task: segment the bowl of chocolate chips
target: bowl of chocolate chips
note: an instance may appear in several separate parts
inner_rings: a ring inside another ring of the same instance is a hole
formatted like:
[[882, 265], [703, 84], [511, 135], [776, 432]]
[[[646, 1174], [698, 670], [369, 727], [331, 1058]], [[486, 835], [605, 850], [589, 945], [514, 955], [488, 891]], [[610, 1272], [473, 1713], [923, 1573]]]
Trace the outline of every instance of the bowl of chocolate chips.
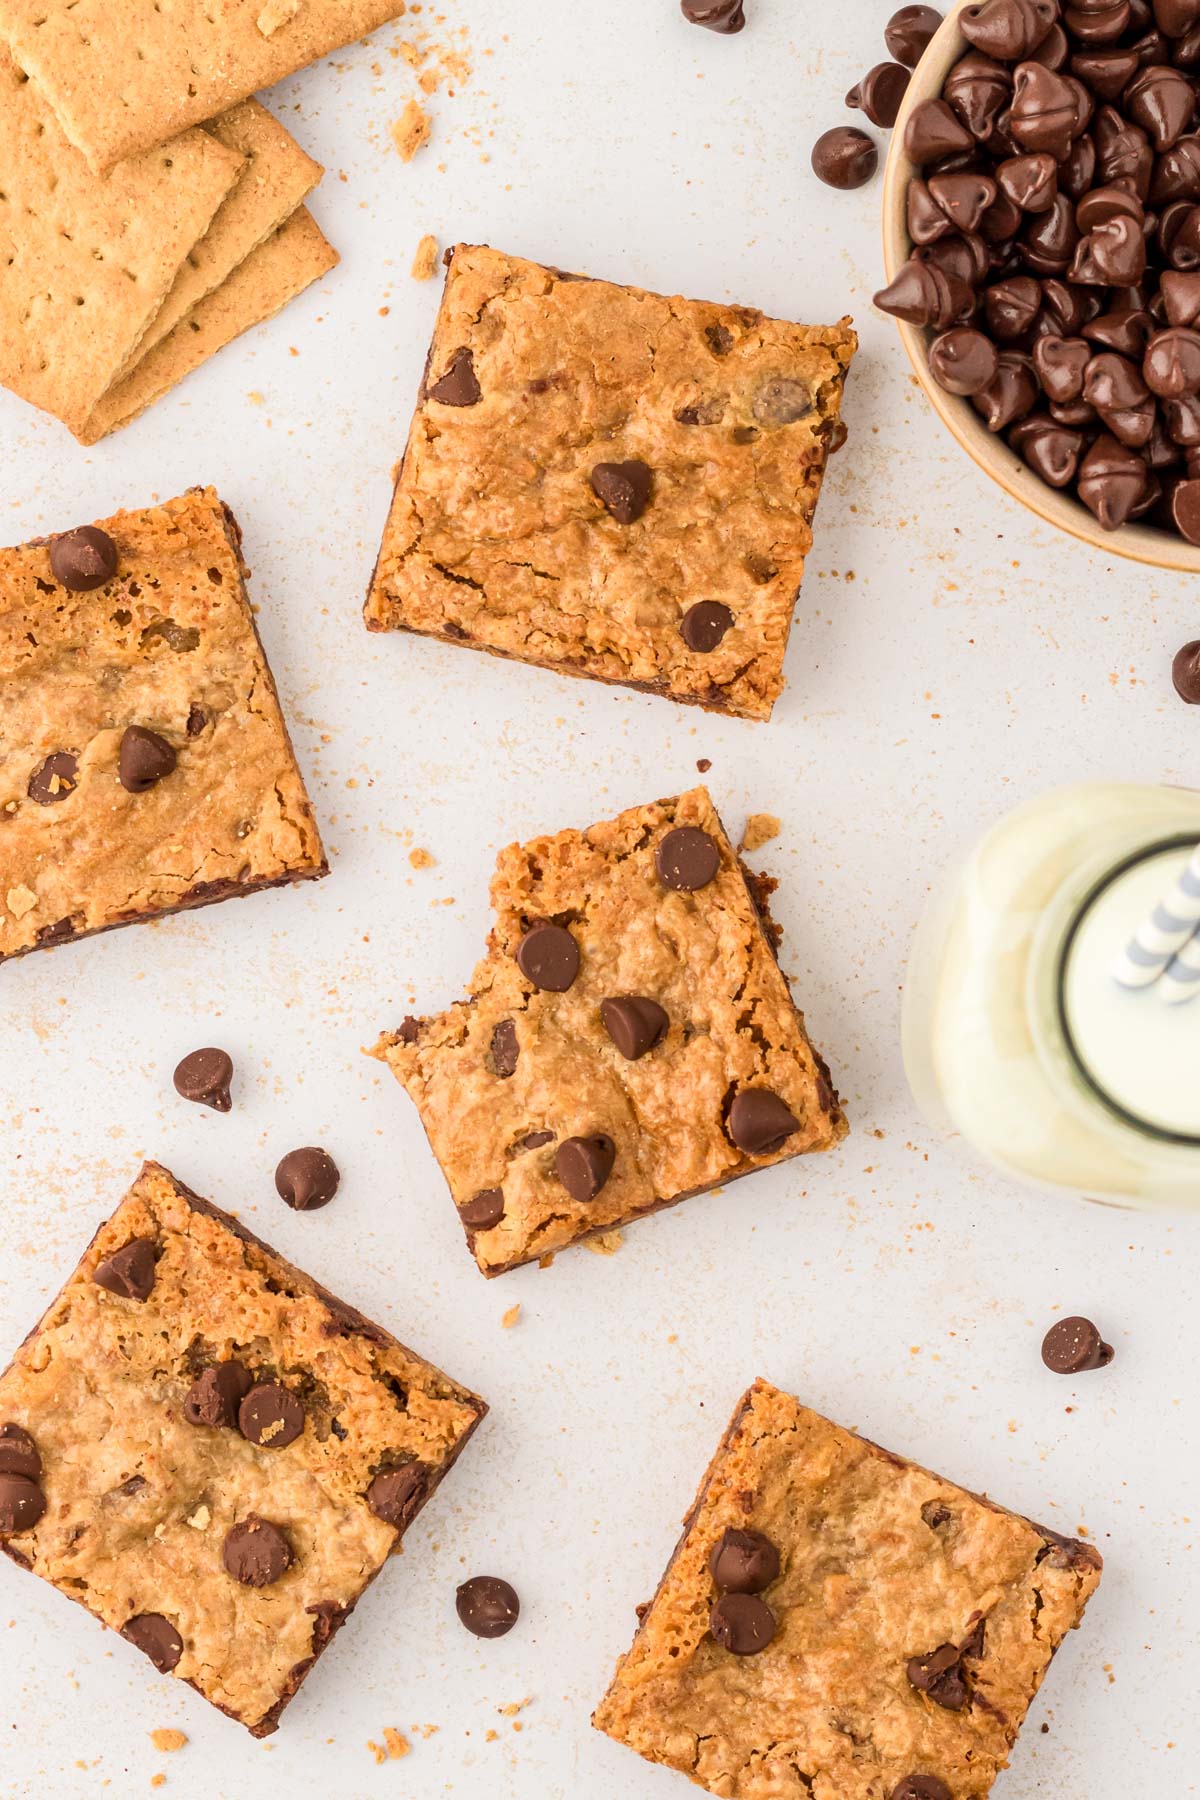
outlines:
[[942, 24], [918, 63], [899, 110], [883, 188], [886, 284], [874, 302], [895, 318], [918, 377], [947, 427], [984, 471], [1042, 518], [1099, 548], [1162, 567], [1200, 571], [1200, 0], [966, 0]]

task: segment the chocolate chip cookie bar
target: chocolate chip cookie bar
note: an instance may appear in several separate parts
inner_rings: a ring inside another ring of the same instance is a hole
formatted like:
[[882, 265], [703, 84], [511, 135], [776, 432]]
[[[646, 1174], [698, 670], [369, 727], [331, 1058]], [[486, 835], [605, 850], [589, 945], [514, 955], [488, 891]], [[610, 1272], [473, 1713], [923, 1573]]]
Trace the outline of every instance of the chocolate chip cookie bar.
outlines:
[[1029, 1707], [1066, 1632], [1078, 1625], [1101, 1574], [1101, 1558], [1091, 1546], [1031, 1523], [833, 1424], [761, 1380], [743, 1397], [686, 1520], [683, 1536], [593, 1722], [610, 1736], [729, 1800], [772, 1800], [785, 1794], [835, 1800], [984, 1800], [1007, 1760]]
[[746, 718], [767, 719], [783, 687], [782, 665], [828, 453], [839, 441], [842, 388], [857, 341], [847, 324], [812, 328], [773, 320], [750, 308], [688, 301], [574, 276], [481, 247], [460, 246], [450, 254], [444, 298], [365, 613], [369, 629], [417, 632], [567, 673], [628, 685]]
[[212, 489], [195, 490], [166, 503], [0, 552], [0, 960], [89, 933], [326, 873], [326, 860], [248, 601], [238, 526]]
[[847, 1126], [825, 1064], [812, 1047], [775, 956], [767, 900], [776, 883], [743, 870], [705, 788], [625, 812], [612, 821], [511, 846], [501, 853], [490, 893], [497, 918], [468, 999], [436, 1017], [407, 1020], [375, 1046], [416, 1104], [481, 1271], [493, 1276], [779, 1161], [835, 1145]]
[[259, 1738], [275, 1731], [282, 1711], [458, 1455], [486, 1410], [483, 1403], [279, 1257], [230, 1216], [196, 1196], [159, 1165], [148, 1164], [0, 1381], [0, 1550], [77, 1601], [146, 1654], [161, 1673], [173, 1673]]

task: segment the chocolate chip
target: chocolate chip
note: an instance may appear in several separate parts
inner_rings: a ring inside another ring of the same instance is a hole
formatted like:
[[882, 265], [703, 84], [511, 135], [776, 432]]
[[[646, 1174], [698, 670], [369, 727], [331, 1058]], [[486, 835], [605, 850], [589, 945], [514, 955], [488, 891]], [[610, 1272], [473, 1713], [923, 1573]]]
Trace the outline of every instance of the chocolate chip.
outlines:
[[454, 352], [447, 370], [435, 384], [428, 389], [428, 397], [442, 404], [454, 407], [472, 407], [482, 399], [482, 391], [475, 372], [473, 354], [469, 348], [461, 347]]
[[725, 1593], [753, 1594], [760, 1592], [776, 1580], [780, 1571], [780, 1559], [777, 1549], [767, 1537], [757, 1531], [732, 1528], [726, 1529], [711, 1551], [709, 1561], [710, 1572], [719, 1590]]
[[45, 1495], [37, 1481], [20, 1474], [0, 1472], [0, 1535], [13, 1535], [31, 1530], [42, 1518], [46, 1509]]
[[906, 1666], [907, 1679], [913, 1688], [925, 1694], [938, 1706], [949, 1711], [961, 1711], [966, 1705], [969, 1697], [962, 1670], [959, 1650], [955, 1645], [944, 1644], [928, 1655], [910, 1658]]
[[878, 163], [878, 152], [874, 141], [859, 128], [839, 126], [826, 131], [814, 143], [811, 154], [811, 168], [820, 181], [838, 190], [854, 190], [864, 185], [874, 176]]
[[124, 730], [119, 747], [118, 770], [121, 784], [128, 792], [138, 794], [146, 791], [173, 772], [177, 764], [176, 751], [162, 736], [144, 727], [130, 726]]
[[974, 309], [975, 297], [968, 282], [931, 261], [913, 256], [903, 263], [893, 281], [873, 295], [874, 304], [881, 310], [912, 324], [941, 330], [964, 318]]
[[224, 1540], [223, 1561], [227, 1572], [242, 1585], [257, 1589], [273, 1585], [292, 1567], [293, 1553], [287, 1538], [278, 1526], [255, 1515], [251, 1515], [230, 1529]]
[[745, 25], [744, 0], [681, 0], [681, 10], [686, 21], [722, 34], [730, 35], [741, 31]]
[[490, 1042], [490, 1058], [493, 1071], [499, 1079], [508, 1079], [515, 1073], [519, 1058], [519, 1043], [515, 1022], [511, 1019], [503, 1019], [494, 1027]]
[[904, 1777], [892, 1791], [890, 1800], [954, 1800], [951, 1791], [938, 1777], [925, 1774], [914, 1774]]
[[1000, 352], [997, 373], [993, 382], [978, 395], [972, 397], [972, 406], [981, 414], [990, 432], [1000, 432], [1029, 414], [1040, 396], [1038, 384], [1030, 358], [1014, 352]]
[[1061, 162], [1068, 154], [1072, 140], [1078, 134], [1079, 86], [1071, 77], [1063, 77], [1033, 62], [1022, 62], [1016, 67], [1009, 128], [1013, 139], [1023, 151], [1045, 151]]
[[729, 1109], [728, 1132], [734, 1144], [745, 1153], [755, 1155], [771, 1154], [782, 1146], [799, 1128], [799, 1122], [785, 1103], [774, 1091], [764, 1088], [749, 1088], [736, 1095]]
[[243, 1437], [260, 1447], [276, 1450], [289, 1446], [301, 1436], [305, 1421], [305, 1408], [293, 1391], [279, 1383], [268, 1382], [255, 1385], [240, 1403], [238, 1410], [238, 1425]]
[[1106, 530], [1115, 530], [1132, 516], [1146, 492], [1148, 483], [1146, 464], [1134, 451], [1122, 445], [1110, 434], [1104, 433], [1093, 442], [1080, 464], [1077, 489], [1080, 498]]
[[728, 355], [734, 344], [734, 336], [725, 325], [717, 323], [705, 327], [704, 335], [710, 349], [715, 356], [723, 358]]
[[49, 561], [55, 580], [69, 591], [80, 592], [92, 591], [111, 580], [117, 570], [118, 554], [115, 543], [107, 533], [95, 526], [83, 526], [51, 538], [49, 546]]
[[1190, 543], [1200, 544], [1200, 479], [1189, 479], [1176, 481], [1170, 490], [1169, 503], [1170, 516], [1180, 534]]
[[1009, 441], [1042, 480], [1056, 488], [1064, 487], [1074, 480], [1085, 441], [1080, 433], [1058, 424], [1051, 418], [1039, 415], [1020, 420], [1012, 429]]
[[734, 624], [734, 616], [728, 607], [718, 601], [702, 601], [694, 603], [684, 614], [679, 625], [680, 635], [689, 649], [698, 654], [708, 654], [717, 647]]
[[1093, 1322], [1081, 1316], [1069, 1316], [1056, 1322], [1047, 1333], [1042, 1344], [1042, 1360], [1048, 1369], [1058, 1374], [1073, 1374], [1099, 1369], [1108, 1365], [1114, 1358], [1114, 1349], [1105, 1343]]
[[189, 708], [185, 729], [187, 737], [193, 739], [202, 735], [208, 721], [207, 713], [201, 706], [194, 704]]
[[919, 102], [909, 115], [904, 132], [904, 146], [912, 161], [920, 167], [963, 152], [974, 152], [974, 139], [946, 102], [938, 98]]
[[288, 1206], [297, 1211], [318, 1210], [335, 1198], [341, 1175], [334, 1161], [324, 1149], [313, 1145], [292, 1150], [279, 1161], [275, 1173], [275, 1185], [278, 1193]]
[[1163, 153], [1186, 131], [1193, 118], [1196, 104], [1192, 85], [1187, 76], [1175, 68], [1160, 65], [1143, 67], [1130, 81], [1123, 92], [1122, 105], [1130, 118], [1150, 134], [1156, 150]]
[[1163, 398], [1178, 398], [1184, 395], [1193, 395], [1200, 391], [1200, 333], [1188, 327], [1168, 327], [1152, 336], [1147, 345], [1142, 364], [1142, 375], [1151, 392]]
[[970, 51], [954, 64], [943, 82], [943, 97], [973, 137], [983, 141], [992, 136], [1011, 100], [1012, 72], [996, 60], [977, 51]]
[[780, 428], [809, 418], [816, 409], [812, 390], [807, 383], [798, 380], [776, 376], [763, 383], [755, 392], [751, 409], [754, 417], [760, 425], [770, 428]]
[[929, 348], [930, 369], [941, 387], [956, 395], [969, 396], [982, 392], [995, 379], [998, 369], [998, 354], [992, 341], [981, 332], [970, 327], [953, 327], [935, 338]]
[[241, 1362], [231, 1359], [204, 1370], [193, 1383], [184, 1401], [184, 1417], [190, 1425], [214, 1428], [228, 1428], [235, 1425], [240, 1404], [254, 1386], [253, 1377]]
[[621, 1056], [633, 1062], [644, 1056], [660, 1042], [669, 1028], [669, 1016], [663, 1007], [652, 999], [636, 996], [623, 996], [602, 999], [600, 1010], [602, 1023]]
[[742, 1656], [758, 1654], [768, 1646], [775, 1635], [776, 1621], [771, 1609], [754, 1594], [733, 1592], [723, 1594], [712, 1608], [709, 1618], [709, 1630], [715, 1642], [734, 1655]]
[[169, 1674], [176, 1668], [183, 1654], [183, 1641], [175, 1626], [160, 1613], [143, 1613], [130, 1618], [121, 1630], [121, 1635], [146, 1655], [161, 1674]]
[[413, 1517], [427, 1490], [428, 1471], [423, 1464], [413, 1461], [382, 1470], [374, 1476], [366, 1492], [367, 1504], [376, 1516], [397, 1529], [404, 1529]]
[[890, 18], [884, 30], [884, 38], [888, 51], [898, 62], [911, 69], [915, 67], [942, 22], [943, 15], [929, 5], [914, 5], [903, 6]]
[[932, 1530], [938, 1530], [944, 1525], [950, 1522], [954, 1516], [951, 1511], [943, 1502], [932, 1500], [922, 1504], [921, 1515], [923, 1522]]
[[580, 958], [578, 945], [570, 930], [547, 921], [539, 921], [528, 929], [517, 946], [515, 957], [521, 971], [540, 991], [565, 992], [572, 986], [579, 972]]
[[873, 125], [889, 130], [894, 124], [911, 78], [909, 70], [897, 62], [882, 62], [873, 66], [866, 75], [846, 96], [846, 106], [862, 110]]
[[678, 891], [691, 892], [701, 890], [715, 879], [720, 869], [720, 853], [717, 843], [706, 831], [695, 827], [677, 827], [666, 834], [656, 846], [655, 863], [659, 878], [665, 887]]
[[206, 1105], [222, 1113], [228, 1113], [232, 1108], [230, 1086], [233, 1076], [233, 1062], [225, 1051], [211, 1046], [188, 1054], [180, 1061], [174, 1072], [174, 1085], [180, 1096], [189, 1101]]
[[572, 1199], [579, 1203], [591, 1202], [608, 1182], [615, 1161], [616, 1147], [612, 1139], [602, 1133], [588, 1137], [573, 1137], [564, 1140], [557, 1149], [554, 1160], [556, 1174]]
[[505, 1211], [505, 1201], [502, 1188], [494, 1187], [481, 1190], [459, 1208], [459, 1215], [464, 1225], [473, 1231], [490, 1230], [503, 1219]]
[[0, 1428], [0, 1474], [14, 1475], [38, 1482], [42, 1474], [42, 1462], [34, 1440], [25, 1429], [14, 1423], [9, 1423]]
[[1181, 699], [1191, 705], [1200, 704], [1200, 639], [1188, 641], [1175, 655], [1172, 666], [1172, 678], [1175, 689]]
[[1057, 0], [983, 0], [982, 4], [969, 5], [958, 14], [957, 21], [962, 34], [973, 46], [1002, 61], [1016, 62], [1030, 57], [1048, 35], [1057, 18]]
[[50, 754], [30, 777], [27, 786], [28, 797], [40, 805], [48, 805], [62, 802], [76, 789], [78, 768], [77, 759], [73, 753], [60, 751]]
[[519, 1598], [510, 1584], [498, 1577], [478, 1576], [465, 1581], [456, 1591], [456, 1611], [463, 1626], [477, 1638], [492, 1639], [506, 1635], [517, 1622], [520, 1609]]
[[156, 1274], [155, 1243], [148, 1239], [133, 1239], [112, 1254], [98, 1263], [93, 1273], [93, 1281], [103, 1289], [122, 1298], [140, 1302], [146, 1301], [155, 1286]]
[[654, 475], [648, 465], [638, 458], [618, 463], [602, 462], [593, 467], [590, 478], [592, 489], [614, 520], [623, 525], [633, 524], [645, 513], [650, 501]]
[[518, 1140], [519, 1146], [526, 1151], [537, 1149], [554, 1140], [555, 1133], [549, 1130], [536, 1130], [527, 1133]]

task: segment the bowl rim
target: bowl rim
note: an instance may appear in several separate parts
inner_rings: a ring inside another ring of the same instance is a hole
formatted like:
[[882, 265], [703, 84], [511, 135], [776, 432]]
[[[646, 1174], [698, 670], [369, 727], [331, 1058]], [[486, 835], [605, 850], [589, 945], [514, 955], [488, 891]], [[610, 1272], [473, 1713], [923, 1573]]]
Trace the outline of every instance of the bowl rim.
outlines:
[[[932, 378], [927, 357], [928, 332], [904, 321], [892, 319], [920, 385], [949, 432], [977, 466], [1013, 498], [1044, 521], [1110, 557], [1117, 556], [1163, 569], [1200, 573], [1200, 548], [1158, 529], [1135, 523], [1106, 532], [1078, 499], [1041, 481], [999, 435], [992, 435], [966, 399], [949, 394]], [[923, 100], [939, 97], [947, 74], [955, 61], [970, 48], [957, 25], [958, 14], [976, 0], [956, 0], [913, 72], [894, 126], [884, 170], [881, 211], [884, 268], [889, 283], [912, 251], [906, 223], [907, 184], [917, 171], [904, 149], [904, 129], [912, 110]]]

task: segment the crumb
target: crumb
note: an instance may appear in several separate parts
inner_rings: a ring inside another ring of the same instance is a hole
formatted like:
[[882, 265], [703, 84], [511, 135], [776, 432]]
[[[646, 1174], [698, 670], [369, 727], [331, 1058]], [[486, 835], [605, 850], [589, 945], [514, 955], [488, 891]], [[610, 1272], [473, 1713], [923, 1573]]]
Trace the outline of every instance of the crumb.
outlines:
[[521, 1304], [517, 1303], [509, 1308], [502, 1316], [502, 1327], [509, 1330], [517, 1323], [521, 1310]]
[[189, 1740], [183, 1732], [173, 1728], [160, 1728], [153, 1730], [150, 1734], [151, 1740], [158, 1751], [165, 1753], [169, 1753], [177, 1751], [184, 1747]]
[[389, 1759], [386, 1747], [371, 1740], [367, 1740], [367, 1748], [373, 1753], [376, 1764], [381, 1766]]
[[265, 404], [265, 397], [260, 391], [254, 390], [250, 390], [247, 395], [248, 400], [255, 406], [261, 406]]
[[552, 1266], [556, 1253], [552, 1252], [548, 1252], [540, 1256], [538, 1260], [538, 1265], [539, 1269], [547, 1269]]
[[152, 1788], [160, 1788], [165, 1785], [167, 1779], [165, 1773], [160, 1772], [151, 1777], [150, 1784]]
[[390, 130], [394, 145], [402, 160], [408, 164], [428, 141], [431, 133], [431, 120], [415, 99], [409, 98], [400, 118], [392, 123]]
[[751, 814], [747, 820], [739, 850], [743, 852], [753, 852], [778, 836], [781, 829], [780, 821], [773, 814]]
[[615, 1229], [589, 1237], [584, 1240], [584, 1247], [597, 1255], [612, 1256], [617, 1252], [624, 1242], [624, 1235], [621, 1230]]
[[497, 1708], [498, 1713], [504, 1717], [513, 1718], [526, 1708], [531, 1702], [532, 1696], [528, 1695], [519, 1701]]
[[417, 847], [410, 852], [408, 860], [413, 868], [419, 870], [427, 869], [436, 866], [436, 859], [429, 851], [423, 848]]
[[493, 1742], [498, 1740], [499, 1734], [495, 1729], [489, 1728], [485, 1735], [485, 1742]]
[[712, 766], [711, 759], [705, 758], [697, 759], [696, 765], [697, 771], [703, 774], [708, 772]]
[[435, 275], [439, 254], [437, 238], [428, 233], [420, 239], [411, 268], [412, 279], [419, 281], [428, 281]]

